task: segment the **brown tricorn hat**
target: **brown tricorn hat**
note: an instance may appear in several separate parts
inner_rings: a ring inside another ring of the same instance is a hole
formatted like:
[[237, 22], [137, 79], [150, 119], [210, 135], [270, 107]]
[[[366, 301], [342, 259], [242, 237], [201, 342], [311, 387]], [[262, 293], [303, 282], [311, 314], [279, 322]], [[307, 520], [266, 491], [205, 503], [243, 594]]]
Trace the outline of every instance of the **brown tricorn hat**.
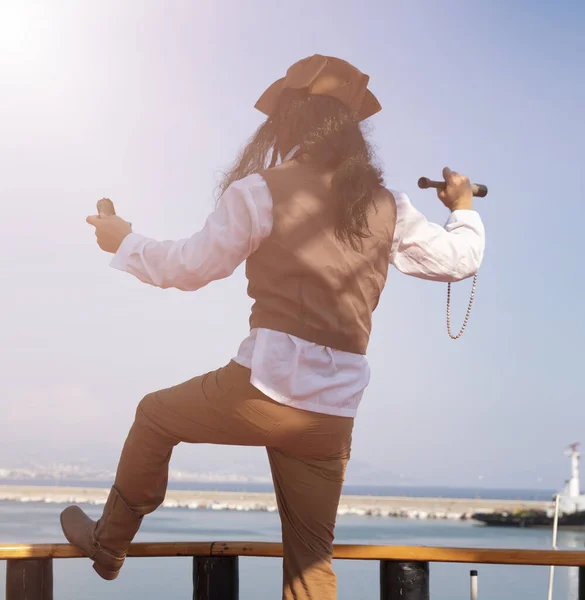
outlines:
[[269, 116], [275, 112], [282, 91], [287, 88], [298, 89], [307, 89], [310, 94], [330, 96], [336, 98], [356, 112], [360, 121], [364, 120], [381, 110], [381, 106], [372, 92], [366, 88], [370, 78], [348, 62], [337, 58], [319, 55], [313, 55], [294, 64], [289, 68], [285, 77], [278, 80], [267, 89], [256, 103], [255, 108]]

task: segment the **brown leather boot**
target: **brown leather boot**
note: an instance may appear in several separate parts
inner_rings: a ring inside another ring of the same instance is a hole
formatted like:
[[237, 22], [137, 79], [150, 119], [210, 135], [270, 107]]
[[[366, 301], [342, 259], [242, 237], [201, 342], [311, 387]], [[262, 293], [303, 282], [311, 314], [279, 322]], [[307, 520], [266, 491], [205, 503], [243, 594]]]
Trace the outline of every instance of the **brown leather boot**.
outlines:
[[112, 580], [117, 577], [125, 559], [129, 545], [139, 529], [142, 520], [142, 516], [137, 516], [127, 505], [116, 489], [112, 487], [101, 518], [96, 522], [91, 519], [77, 506], [70, 506], [63, 511], [60, 518], [62, 529], [67, 540], [95, 562], [93, 567], [100, 576], [107, 580]]

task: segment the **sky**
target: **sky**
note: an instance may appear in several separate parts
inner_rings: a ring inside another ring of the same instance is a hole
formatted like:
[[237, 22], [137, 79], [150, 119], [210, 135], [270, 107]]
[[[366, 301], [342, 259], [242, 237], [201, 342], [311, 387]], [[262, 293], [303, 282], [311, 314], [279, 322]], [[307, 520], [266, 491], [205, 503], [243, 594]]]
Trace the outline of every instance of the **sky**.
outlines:
[[[199, 231], [213, 206], [220, 177], [263, 118], [252, 106], [264, 89], [295, 61], [318, 52], [347, 59], [371, 76], [370, 85], [384, 109], [366, 123], [390, 189], [405, 191], [427, 218], [443, 224], [448, 215], [433, 193], [416, 188], [420, 175], [437, 179], [445, 165], [489, 186], [489, 196], [474, 203], [486, 225], [487, 245], [468, 331], [458, 341], [449, 340], [445, 326], [446, 284], [420, 281], [392, 271], [377, 311], [368, 354], [373, 375], [356, 420], [347, 483], [369, 480], [389, 484], [559, 488], [570, 474], [564, 447], [585, 438], [585, 398], [582, 384], [585, 289], [581, 245], [585, 208], [584, 150], [585, 128], [585, 4], [577, 1], [382, 1], [298, 0], [293, 4], [263, 0], [133, 1], [0, 0], [0, 315], [0, 465], [84, 461], [113, 470], [137, 404], [144, 395], [226, 364], [247, 332], [249, 306], [242, 267], [232, 277], [194, 293], [155, 289], [109, 267], [85, 219], [103, 195], [112, 198], [120, 215], [133, 223], [134, 230], [157, 239], [180, 239]], [[262, 449], [180, 446], [171, 466], [192, 471], [269, 472]], [[462, 320], [470, 291], [470, 280], [453, 285], [455, 329]]]

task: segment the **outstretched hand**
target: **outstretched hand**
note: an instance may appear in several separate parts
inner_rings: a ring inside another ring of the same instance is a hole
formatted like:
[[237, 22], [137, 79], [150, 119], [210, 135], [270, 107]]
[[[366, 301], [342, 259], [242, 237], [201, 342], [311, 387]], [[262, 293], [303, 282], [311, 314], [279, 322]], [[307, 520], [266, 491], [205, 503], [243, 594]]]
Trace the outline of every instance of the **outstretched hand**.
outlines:
[[126, 236], [132, 232], [132, 225], [116, 215], [110, 216], [99, 216], [95, 215], [87, 217], [86, 222], [95, 227], [95, 233], [98, 245], [104, 251], [115, 254]]
[[437, 195], [443, 204], [452, 211], [463, 209], [472, 209], [473, 203], [473, 190], [469, 178], [456, 172], [452, 171], [447, 166], [443, 170], [443, 176], [446, 184], [445, 189], [437, 190]]

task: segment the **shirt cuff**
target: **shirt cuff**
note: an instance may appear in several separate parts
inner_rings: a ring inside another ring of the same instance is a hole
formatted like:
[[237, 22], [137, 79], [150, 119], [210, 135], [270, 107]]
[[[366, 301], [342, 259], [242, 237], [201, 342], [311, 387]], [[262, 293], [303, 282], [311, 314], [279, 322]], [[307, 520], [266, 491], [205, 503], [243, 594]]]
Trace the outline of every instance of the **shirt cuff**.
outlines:
[[446, 226], [456, 224], [466, 224], [474, 226], [482, 226], [482, 221], [478, 211], [472, 210], [459, 209], [452, 212], [447, 221]]
[[135, 252], [137, 246], [143, 243], [147, 238], [141, 234], [135, 233], [131, 233], [125, 237], [110, 263], [110, 267], [126, 272], [128, 268], [131, 254]]

